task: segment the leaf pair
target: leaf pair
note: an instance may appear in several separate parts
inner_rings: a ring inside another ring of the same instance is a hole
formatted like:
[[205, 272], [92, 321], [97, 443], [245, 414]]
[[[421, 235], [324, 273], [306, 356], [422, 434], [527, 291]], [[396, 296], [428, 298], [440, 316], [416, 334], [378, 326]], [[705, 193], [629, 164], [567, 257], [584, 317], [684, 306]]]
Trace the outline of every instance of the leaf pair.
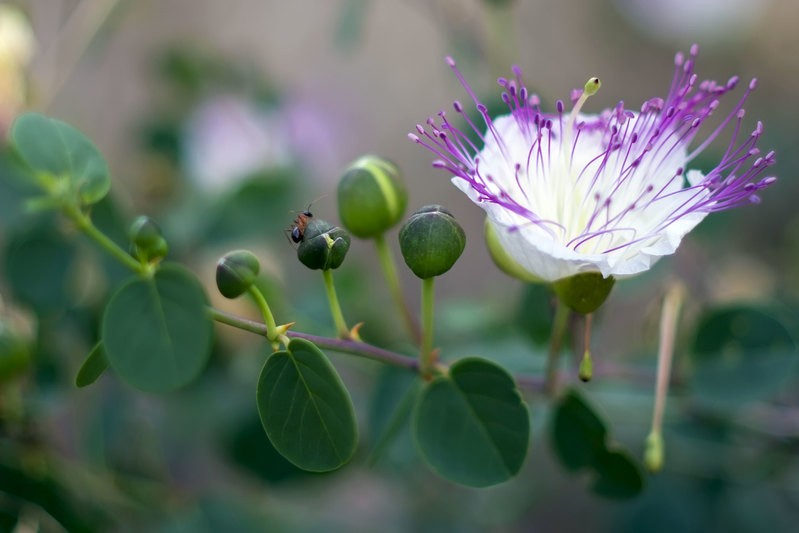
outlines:
[[[470, 358], [456, 362], [446, 376], [440, 376], [424, 387], [416, 404], [413, 428], [420, 452], [428, 464], [442, 477], [469, 486], [482, 487], [504, 482], [517, 474], [525, 460], [529, 439], [529, 415], [512, 378], [500, 367], [486, 360]], [[263, 426], [274, 447], [289, 461], [306, 470], [320, 472], [335, 470], [350, 460], [356, 451], [358, 437], [354, 413], [350, 397], [334, 368], [318, 347], [306, 340], [294, 338], [285, 351], [273, 353], [267, 360], [260, 375], [257, 393], [257, 404]]]
[[557, 456], [565, 468], [573, 472], [589, 470], [593, 473], [592, 490], [600, 495], [611, 498], [626, 499], [638, 495], [643, 488], [643, 477], [638, 467], [625, 451], [615, 446], [608, 446], [608, 432], [605, 424], [586, 401], [574, 390], [569, 390], [555, 407], [552, 423], [552, 433], [553, 445]]

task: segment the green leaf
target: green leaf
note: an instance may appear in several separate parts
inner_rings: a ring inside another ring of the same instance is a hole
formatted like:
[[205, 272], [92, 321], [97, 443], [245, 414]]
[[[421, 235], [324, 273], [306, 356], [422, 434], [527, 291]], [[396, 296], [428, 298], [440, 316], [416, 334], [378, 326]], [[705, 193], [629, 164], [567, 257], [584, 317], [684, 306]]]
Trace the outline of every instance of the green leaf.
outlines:
[[323, 472], [334, 470], [348, 462], [355, 453], [357, 442], [357, 430], [353, 406], [348, 392], [334, 368], [322, 351], [312, 343], [306, 340], [296, 338], [291, 340], [286, 351], [275, 352], [267, 360], [261, 372], [257, 389], [257, 406], [264, 430], [277, 451], [298, 467], [308, 471]]
[[88, 356], [79, 369], [75, 379], [75, 384], [77, 388], [82, 388], [92, 384], [101, 376], [108, 366], [108, 362], [105, 356], [102, 343], [98, 342], [91, 351]]
[[587, 469], [591, 471], [594, 477], [592, 489], [596, 494], [607, 498], [624, 499], [633, 497], [639, 494], [643, 488], [643, 477], [640, 467], [632, 460], [627, 452], [615, 446], [609, 447], [607, 441], [609, 437], [607, 428], [604, 422], [576, 390], [572, 389], [567, 392], [554, 408], [552, 430], [553, 445], [557, 456], [566, 469], [575, 472]]
[[453, 364], [447, 376], [438, 377], [425, 388], [420, 397], [415, 411], [414, 432], [419, 449], [426, 462], [442, 477], [464, 485], [483, 487], [506, 481], [519, 473], [527, 452], [530, 433], [529, 414], [512, 378], [503, 368], [489, 361], [477, 358], [466, 358]]
[[110, 181], [108, 165], [93, 143], [79, 131], [65, 123], [37, 113], [26, 113], [17, 119], [12, 126], [10, 137], [20, 157], [36, 175], [58, 179], [67, 178], [73, 191], [82, 204], [87, 205], [95, 203], [103, 198], [110, 190]]
[[569, 470], [574, 472], [584, 468], [592, 467], [602, 455], [606, 453], [605, 443], [607, 432], [605, 424], [576, 390], [570, 390], [563, 397], [556, 406], [553, 414], [552, 431], [553, 444], [557, 456], [563, 465]]
[[5, 251], [5, 273], [14, 296], [19, 301], [31, 306], [38, 312], [50, 312], [64, 307], [68, 278], [75, 254], [74, 246], [63, 238], [48, 221], [44, 220], [34, 226], [20, 229], [11, 234]]
[[154, 392], [168, 391], [187, 384], [195, 378], [205, 366], [210, 353], [213, 325], [206, 312], [207, 298], [199, 282], [183, 268], [176, 265], [165, 265], [149, 279], [135, 278], [122, 285], [112, 297], [104, 313], [101, 331], [106, 356], [111, 367], [122, 379], [138, 389]]
[[698, 400], [712, 407], [733, 407], [773, 395], [793, 372], [797, 361], [796, 344], [785, 326], [767, 312], [749, 307], [733, 307], [708, 313], [701, 320], [691, 349], [694, 364], [693, 388]]
[[615, 499], [627, 499], [637, 496], [643, 490], [644, 478], [641, 470], [625, 451], [613, 449], [606, 451], [600, 455], [594, 465], [595, 472], [597, 476], [592, 486], [592, 490], [603, 497]]

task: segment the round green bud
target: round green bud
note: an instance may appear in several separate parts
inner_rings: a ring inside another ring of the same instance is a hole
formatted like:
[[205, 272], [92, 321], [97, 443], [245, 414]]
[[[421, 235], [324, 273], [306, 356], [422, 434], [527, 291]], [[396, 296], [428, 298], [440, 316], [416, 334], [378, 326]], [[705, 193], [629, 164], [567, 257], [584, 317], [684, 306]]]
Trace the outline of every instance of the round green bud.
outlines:
[[256, 280], [260, 269], [260, 265], [258, 260], [254, 254], [246, 250], [236, 250], [226, 254], [218, 261], [216, 269], [216, 281], [218, 289], [223, 296], [230, 299], [234, 299], [246, 292]]
[[443, 274], [451, 268], [462, 254], [465, 246], [465, 233], [452, 214], [441, 205], [430, 205], [422, 208], [412, 215], [400, 230], [399, 239], [402, 254], [407, 265], [418, 278], [425, 279]]
[[344, 261], [351, 242], [349, 234], [341, 228], [319, 219], [313, 219], [306, 226], [303, 238], [297, 249], [297, 257], [306, 267], [316, 270], [328, 270], [338, 268]]
[[359, 238], [371, 238], [378, 237], [399, 222], [406, 209], [408, 194], [397, 166], [386, 159], [375, 156], [364, 156], [353, 162], [343, 175], [338, 185], [337, 195], [339, 214], [342, 224], [350, 233]]
[[153, 220], [146, 216], [142, 215], [135, 219], [129, 230], [129, 236], [132, 243], [131, 248], [131, 254], [141, 260], [149, 262], [155, 261], [161, 259], [167, 255], [169, 249], [168, 244], [162, 235], [161, 229]]
[[529, 272], [525, 269], [513, 258], [509, 255], [500, 242], [497, 236], [496, 230], [487, 217], [484, 225], [486, 244], [490, 255], [496, 266], [502, 271], [510, 276], [525, 282], [532, 283], [539, 283], [543, 281], [542, 279]]
[[572, 310], [582, 314], [590, 314], [600, 307], [610, 293], [615, 283], [615, 277], [604, 278], [600, 272], [586, 272], [553, 282], [553, 287], [560, 301]]
[[163, 240], [161, 229], [150, 217], [143, 215], [136, 218], [131, 225], [129, 231], [129, 236], [132, 243], [141, 250], [148, 250], [158, 245], [159, 240]]

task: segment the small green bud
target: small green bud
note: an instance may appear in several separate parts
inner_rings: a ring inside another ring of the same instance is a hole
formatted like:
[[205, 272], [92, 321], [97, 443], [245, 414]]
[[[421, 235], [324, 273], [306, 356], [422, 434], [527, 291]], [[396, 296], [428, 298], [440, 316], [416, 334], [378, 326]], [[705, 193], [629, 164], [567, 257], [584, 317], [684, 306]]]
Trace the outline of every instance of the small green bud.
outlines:
[[662, 436], [660, 432], [652, 431], [647, 437], [645, 445], [644, 462], [647, 470], [653, 473], [660, 471], [662, 469], [664, 462], [664, 444]]
[[216, 280], [218, 289], [223, 296], [230, 299], [234, 299], [246, 292], [256, 280], [260, 269], [260, 265], [258, 260], [254, 254], [246, 250], [238, 250], [227, 253], [218, 261], [216, 269]]
[[402, 254], [407, 265], [418, 278], [425, 279], [444, 274], [452, 267], [461, 255], [465, 246], [465, 233], [452, 214], [441, 205], [430, 205], [422, 208], [413, 214], [400, 230], [399, 239]]
[[593, 370], [592, 359], [589, 351], [586, 350], [580, 363], [578, 373], [579, 379], [584, 382], [587, 382], [591, 380], [593, 376]]
[[156, 246], [162, 237], [162, 233], [160, 227], [148, 216], [143, 215], [136, 218], [131, 225], [129, 231], [129, 236], [132, 243], [139, 248], [146, 250]]
[[341, 228], [319, 219], [313, 219], [306, 226], [303, 238], [297, 249], [297, 257], [306, 267], [316, 270], [325, 270], [336, 269], [343, 263], [349, 248], [351, 240], [348, 233]]
[[588, 314], [593, 312], [602, 305], [610, 293], [615, 281], [613, 277], [604, 278], [600, 272], [586, 272], [553, 282], [553, 287], [558, 297], [567, 307], [581, 314]]
[[342, 224], [350, 233], [359, 238], [371, 238], [378, 237], [399, 222], [406, 209], [408, 195], [397, 165], [377, 156], [364, 156], [355, 161], [345, 172], [338, 185], [337, 194], [339, 214]]
[[135, 219], [131, 225], [129, 231], [129, 236], [132, 243], [131, 250], [131, 254], [143, 261], [150, 262], [161, 259], [167, 255], [169, 249], [168, 244], [162, 235], [161, 229], [153, 220], [146, 216], [142, 215]]
[[496, 230], [487, 217], [484, 228], [486, 244], [490, 255], [493, 261], [498, 268], [510, 276], [525, 282], [532, 283], [539, 283], [543, 281], [542, 279], [529, 272], [525, 269], [514, 259], [510, 256], [499, 241]]

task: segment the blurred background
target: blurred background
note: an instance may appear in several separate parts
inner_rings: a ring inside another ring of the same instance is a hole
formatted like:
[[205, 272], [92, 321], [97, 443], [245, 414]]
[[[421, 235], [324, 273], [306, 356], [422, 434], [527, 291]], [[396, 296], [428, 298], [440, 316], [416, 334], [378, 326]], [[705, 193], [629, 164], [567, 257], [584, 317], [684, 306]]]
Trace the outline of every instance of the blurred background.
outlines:
[[[541, 287], [526, 287], [495, 270], [482, 243], [482, 212], [430, 165], [432, 157], [405, 138], [414, 125], [466, 95], [443, 59], [451, 54], [483, 101], [499, 101], [495, 80], [517, 63], [547, 106], [593, 75], [603, 79], [602, 89], [585, 107], [594, 113], [623, 99], [630, 108], [668, 91], [675, 52], [700, 44], [699, 78], [758, 77], [759, 86], [747, 103], [746, 129], [764, 121], [763, 152], [776, 149], [779, 183], [764, 192], [762, 205], [713, 215], [650, 272], [619, 284], [595, 324], [593, 355], [605, 375], [583, 389], [619, 441], [639, 458], [650, 423], [660, 298], [669, 282], [679, 278], [689, 288], [666, 423], [667, 465], [636, 498], [618, 503], [593, 495], [585, 479], [567, 475], [553, 457], [547, 433], [548, 408], [545, 399], [530, 396], [534, 430], [532, 452], [519, 479], [485, 491], [461, 488], [439, 479], [420, 463], [406, 430], [375, 456], [374, 444], [410, 382], [408, 376], [337, 354], [330, 355], [353, 394], [361, 426], [361, 451], [343, 471], [323, 476], [299, 472], [274, 452], [260, 427], [254, 403], [255, 380], [268, 348], [257, 338], [219, 325], [214, 360], [198, 382], [178, 392], [159, 396], [136, 392], [109, 375], [82, 391], [73, 387], [74, 374], [93, 344], [106, 292], [126, 273], [52, 217], [26, 215], [14, 190], [0, 187], [0, 530], [31, 531], [219, 531], [790, 531], [799, 517], [799, 391], [796, 386], [798, 211], [796, 95], [799, 90], [799, 3], [792, 0], [574, 0], [556, 3], [539, 0], [228, 0], [23, 0], [0, 4], [0, 126], [5, 132], [16, 115], [27, 108], [47, 113], [82, 130], [107, 157], [114, 180], [112, 196], [92, 213], [100, 228], [121, 242], [134, 214], [147, 214], [160, 221], [175, 258], [204, 279], [215, 306], [255, 318], [249, 305], [217, 298], [213, 280], [216, 258], [232, 248], [251, 248], [262, 260], [262, 284], [279, 322], [297, 321], [298, 331], [333, 334], [320, 276], [297, 267], [294, 250], [283, 235], [298, 211], [310, 206], [315, 215], [336, 222], [335, 186], [346, 164], [367, 152], [385, 156], [400, 165], [410, 192], [409, 211], [433, 202], [448, 206], [466, 229], [468, 244], [460, 262], [438, 283], [437, 340], [446, 359], [481, 354], [523, 374], [541, 372], [549, 323], [549, 297]], [[371, 342], [400, 351], [413, 351], [384, 302], [387, 298], [371, 243], [355, 242], [336, 279], [345, 313], [352, 323], [369, 318], [361, 333]], [[749, 317], [759, 333], [739, 340], [735, 357], [709, 361], [697, 356], [701, 338], [731, 315]], [[696, 164], [710, 169], [726, 147], [724, 135]], [[418, 306], [416, 279], [401, 272], [412, 306]]]

